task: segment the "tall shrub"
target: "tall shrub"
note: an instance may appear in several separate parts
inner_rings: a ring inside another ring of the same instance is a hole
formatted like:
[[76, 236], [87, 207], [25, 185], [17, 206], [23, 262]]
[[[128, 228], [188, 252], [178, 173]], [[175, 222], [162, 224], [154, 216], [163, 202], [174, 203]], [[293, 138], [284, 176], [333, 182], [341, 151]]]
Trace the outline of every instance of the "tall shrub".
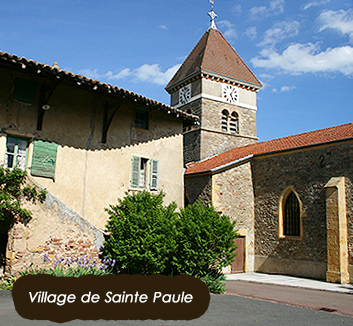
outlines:
[[177, 239], [178, 247], [174, 263], [179, 273], [193, 275], [198, 277], [202, 277], [208, 274], [214, 274], [220, 272], [222, 268], [231, 264], [234, 260], [235, 255], [234, 251], [236, 248], [234, 244], [234, 240], [238, 235], [234, 228], [236, 222], [231, 222], [228, 216], [221, 215], [214, 210], [213, 206], [205, 207], [200, 200], [192, 205], [188, 206], [179, 213], [180, 217], [177, 221], [178, 238]]
[[177, 207], [175, 203], [171, 204], [164, 208], [163, 204], [164, 192], [154, 195], [144, 191], [131, 195], [127, 195], [123, 200], [119, 200], [119, 204], [106, 210], [110, 216], [107, 225], [107, 233], [103, 246], [103, 255], [116, 260], [115, 271], [119, 273], [136, 274], [142, 274], [147, 275], [159, 273], [169, 275], [173, 273], [171, 263], [173, 255], [176, 249], [176, 231], [175, 227], [177, 216], [175, 211]]

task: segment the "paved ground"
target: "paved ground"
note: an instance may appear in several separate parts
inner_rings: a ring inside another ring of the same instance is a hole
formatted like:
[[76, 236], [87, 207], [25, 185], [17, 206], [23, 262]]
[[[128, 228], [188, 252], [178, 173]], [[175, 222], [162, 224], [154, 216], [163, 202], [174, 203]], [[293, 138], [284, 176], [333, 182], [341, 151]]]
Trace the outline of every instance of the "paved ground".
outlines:
[[[353, 325], [353, 318], [336, 314], [280, 304], [243, 297], [235, 295], [212, 295], [209, 308], [203, 316], [198, 319], [189, 321], [150, 321], [87, 321], [77, 320], [59, 325], [82, 326], [141, 326], [177, 326], [189, 325], [196, 326], [237, 325], [242, 326], [252, 325], [271, 326], [275, 325], [279, 326], [283, 325], [288, 326], [309, 326], [318, 325], [322, 326]], [[46, 321], [32, 321], [21, 318], [15, 311], [12, 300], [11, 292], [5, 291], [0, 291], [0, 325], [13, 326], [49, 326], [58, 324]]]
[[[320, 282], [321, 286], [319, 290], [306, 287], [320, 285], [316, 282], [304, 279], [260, 274], [238, 274], [228, 277], [234, 279], [227, 281], [227, 289], [229, 294], [223, 295], [211, 295], [211, 300], [209, 308], [205, 314], [198, 319], [190, 321], [88, 321], [75, 320], [61, 325], [79, 326], [138, 325], [170, 326], [181, 325], [205, 326], [234, 325], [288, 326], [295, 325], [302, 326], [309, 325], [330, 326], [335, 325], [353, 325], [353, 297], [353, 287], [340, 285], [333, 287], [325, 282]], [[59, 325], [55, 323], [44, 321], [32, 321], [21, 318], [15, 311], [10, 291], [0, 291], [0, 325], [13, 326], [36, 326]], [[333, 312], [328, 312], [317, 310], [321, 308], [336, 310]], [[275, 284], [282, 281], [281, 285]], [[312, 307], [308, 309], [302, 307]]]
[[328, 283], [326, 282], [301, 278], [279, 275], [272, 275], [257, 273], [244, 273], [242, 274], [235, 274], [227, 276], [227, 293], [275, 302], [323, 311], [326, 311], [353, 317], [353, 285], [349, 284], [345, 285]]
[[258, 273], [240, 273], [236, 274], [226, 275], [227, 280], [231, 280], [252, 282], [264, 284], [271, 284], [302, 288], [320, 290], [350, 294], [353, 294], [353, 284], [346, 284], [346, 285], [330, 283], [322, 281], [289, 276], [283, 275], [277, 275]]

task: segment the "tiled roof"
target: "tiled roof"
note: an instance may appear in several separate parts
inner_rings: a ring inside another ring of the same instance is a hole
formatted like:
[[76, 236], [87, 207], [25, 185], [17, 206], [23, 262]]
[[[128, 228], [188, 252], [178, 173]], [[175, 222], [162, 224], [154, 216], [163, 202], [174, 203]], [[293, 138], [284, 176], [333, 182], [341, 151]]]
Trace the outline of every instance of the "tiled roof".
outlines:
[[168, 89], [189, 77], [197, 72], [204, 73], [212, 73], [242, 82], [261, 87], [262, 85], [233, 48], [227, 41], [219, 30], [210, 28], [203, 36], [166, 87]]
[[64, 83], [79, 87], [85, 87], [89, 90], [101, 92], [108, 96], [120, 96], [127, 97], [136, 102], [140, 102], [147, 106], [165, 111], [177, 118], [181, 118], [184, 120], [194, 121], [194, 122], [200, 119], [196, 116], [162, 103], [130, 91], [121, 88], [116, 86], [105, 83], [86, 77], [82, 75], [76, 74], [60, 69], [56, 62], [52, 66], [40, 63], [23, 57], [19, 57], [15, 55], [11, 55], [5, 52], [0, 52], [0, 65], [12, 66], [14, 68], [26, 72], [34, 73], [40, 76], [51, 77], [60, 80]]
[[344, 140], [353, 139], [353, 123], [351, 123], [295, 135], [258, 143], [237, 148], [227, 151], [218, 155], [196, 163], [192, 163], [188, 165], [185, 174], [188, 175], [199, 173], [212, 172], [212, 170], [222, 169], [222, 168], [242, 160], [255, 156], [288, 150], [297, 149], [309, 146], [318, 145], [331, 142]]

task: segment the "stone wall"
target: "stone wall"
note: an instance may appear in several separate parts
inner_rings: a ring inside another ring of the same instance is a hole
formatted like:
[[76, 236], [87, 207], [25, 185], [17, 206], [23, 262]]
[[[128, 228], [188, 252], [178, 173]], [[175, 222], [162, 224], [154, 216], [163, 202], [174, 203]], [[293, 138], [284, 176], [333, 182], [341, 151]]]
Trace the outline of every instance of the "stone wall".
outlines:
[[[325, 278], [327, 258], [326, 215], [326, 192], [323, 186], [333, 177], [345, 176], [346, 180], [347, 213], [349, 252], [349, 264], [353, 264], [353, 203], [352, 198], [353, 182], [353, 147], [351, 143], [347, 143], [290, 152], [254, 159], [252, 165], [255, 199], [255, 229], [256, 269], [262, 272], [282, 273], [306, 277]], [[298, 195], [302, 204], [303, 213], [302, 218], [303, 235], [301, 239], [279, 238], [279, 217], [278, 213], [280, 197], [288, 187], [292, 187]]]
[[[252, 109], [249, 109], [238, 106], [216, 101], [206, 99], [202, 99], [202, 110], [203, 112], [201, 120], [201, 127], [203, 128], [216, 130], [221, 132], [222, 130], [221, 125], [222, 111], [227, 110], [230, 115], [234, 112], [238, 114], [239, 120], [239, 135], [246, 137], [255, 137], [255, 140], [257, 140], [256, 135], [256, 110]], [[237, 147], [242, 145], [238, 145]]]
[[247, 247], [245, 260], [248, 264], [245, 267], [248, 272], [254, 271], [254, 216], [254, 198], [252, 182], [252, 175], [251, 166], [249, 162], [242, 164], [213, 175], [212, 199], [215, 209], [225, 215], [229, 216], [232, 221], [236, 221], [236, 230], [246, 230], [246, 247]]
[[206, 203], [212, 202], [215, 210], [222, 214], [229, 216], [232, 221], [236, 221], [236, 227], [240, 234], [245, 236], [246, 240], [245, 261], [246, 263], [245, 270], [249, 272], [254, 271], [254, 198], [252, 184], [252, 177], [251, 164], [248, 162], [232, 168], [212, 175], [194, 176], [185, 178], [185, 190], [190, 203], [192, 203], [199, 199]]
[[[193, 127], [192, 129], [184, 133], [184, 164], [195, 162], [215, 155], [234, 148], [256, 143], [257, 139], [256, 134], [256, 110], [244, 108], [221, 102], [204, 99], [198, 99], [182, 107], [183, 110], [188, 111], [200, 117], [201, 125]], [[229, 114], [236, 112], [239, 118], [239, 133], [235, 134], [228, 132], [223, 132], [221, 126], [222, 112], [225, 108]]]
[[212, 199], [212, 177], [209, 175], [205, 175], [203, 176], [187, 177], [184, 182], [185, 186], [185, 191], [189, 204], [193, 204], [200, 199], [206, 204], [211, 203]]
[[[183, 178], [183, 138], [182, 134], [183, 122], [181, 118], [176, 119], [173, 115], [139, 101], [118, 96], [114, 97], [82, 87], [76, 87], [61, 83], [54, 89], [48, 102], [51, 107], [43, 116], [41, 130], [37, 130], [38, 110], [41, 89], [51, 81], [42, 74], [29, 75], [24, 71], [19, 72], [0, 68], [0, 164], [4, 164], [7, 137], [19, 137], [28, 141], [26, 164], [27, 173], [38, 183], [97, 228], [104, 229], [108, 216], [104, 209], [124, 196], [127, 191], [136, 191], [131, 185], [132, 157], [136, 155], [150, 161], [147, 166], [152, 160], [159, 161], [158, 188], [166, 193], [165, 202], [167, 204], [175, 201], [179, 206], [183, 206], [184, 195]], [[55, 179], [32, 175], [31, 168], [35, 139], [57, 143], [57, 153], [55, 163]], [[20, 102], [14, 99], [14, 80], [18, 77], [34, 80], [37, 86], [34, 103]], [[148, 130], [135, 127], [136, 108], [148, 113]], [[148, 181], [151, 173], [148, 167], [146, 178]], [[147, 181], [144, 190], [151, 190]], [[106, 138], [103, 142], [103, 135], [106, 131]]]
[[18, 272], [30, 267], [36, 268], [37, 266], [40, 268], [44, 266], [44, 256], [46, 253], [53, 264], [58, 258], [81, 257], [84, 255], [99, 262], [98, 254], [103, 243], [103, 234], [83, 219], [57, 199], [50, 194], [47, 194], [46, 202], [34, 204], [26, 203], [23, 206], [32, 212], [32, 220], [26, 225], [19, 223], [14, 225], [8, 232], [8, 239], [6, 255], [5, 275], [18, 275]]

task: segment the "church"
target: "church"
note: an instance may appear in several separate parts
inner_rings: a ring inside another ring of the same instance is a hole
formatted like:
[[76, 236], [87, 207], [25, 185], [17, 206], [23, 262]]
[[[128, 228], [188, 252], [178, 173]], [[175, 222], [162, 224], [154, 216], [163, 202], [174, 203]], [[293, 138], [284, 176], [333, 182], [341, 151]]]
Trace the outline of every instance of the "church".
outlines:
[[118, 87], [62, 70], [57, 63], [50, 66], [0, 51], [0, 164], [11, 169], [16, 165], [28, 173], [30, 181], [48, 190], [47, 201], [42, 205], [30, 206], [34, 217], [28, 225], [19, 224], [11, 225], [6, 221], [0, 221], [0, 272], [12, 274], [31, 264], [38, 265], [45, 253], [51, 257], [75, 254], [92, 254], [97, 257], [103, 241], [105, 223], [108, 217], [104, 209], [128, 193], [144, 190], [152, 192], [163, 190], [166, 194], [166, 204], [175, 201], [180, 208], [200, 199], [235, 221], [239, 236], [236, 240], [237, 254], [235, 262], [224, 273], [259, 272], [291, 275], [325, 280], [342, 284], [353, 282], [353, 123], [327, 128], [259, 143], [256, 130], [257, 116], [257, 94], [263, 86], [246, 64], [217, 28], [215, 21], [216, 15], [212, 9], [210, 26], [165, 88], [171, 99], [170, 106]]
[[185, 203], [192, 203], [200, 199], [207, 204], [212, 203], [216, 210], [236, 221], [239, 237], [235, 242], [238, 247], [236, 261], [226, 269], [225, 273], [246, 272], [258, 272], [282, 274], [326, 280], [330, 282], [348, 283], [353, 281], [353, 199], [352, 195], [353, 167], [353, 123], [291, 136], [259, 143], [256, 132], [257, 93], [263, 86], [217, 28], [214, 20], [217, 16], [212, 10], [209, 14], [211, 18], [210, 28], [205, 33], [166, 87], [171, 99], [172, 106], [199, 117], [200, 124], [184, 128]]

